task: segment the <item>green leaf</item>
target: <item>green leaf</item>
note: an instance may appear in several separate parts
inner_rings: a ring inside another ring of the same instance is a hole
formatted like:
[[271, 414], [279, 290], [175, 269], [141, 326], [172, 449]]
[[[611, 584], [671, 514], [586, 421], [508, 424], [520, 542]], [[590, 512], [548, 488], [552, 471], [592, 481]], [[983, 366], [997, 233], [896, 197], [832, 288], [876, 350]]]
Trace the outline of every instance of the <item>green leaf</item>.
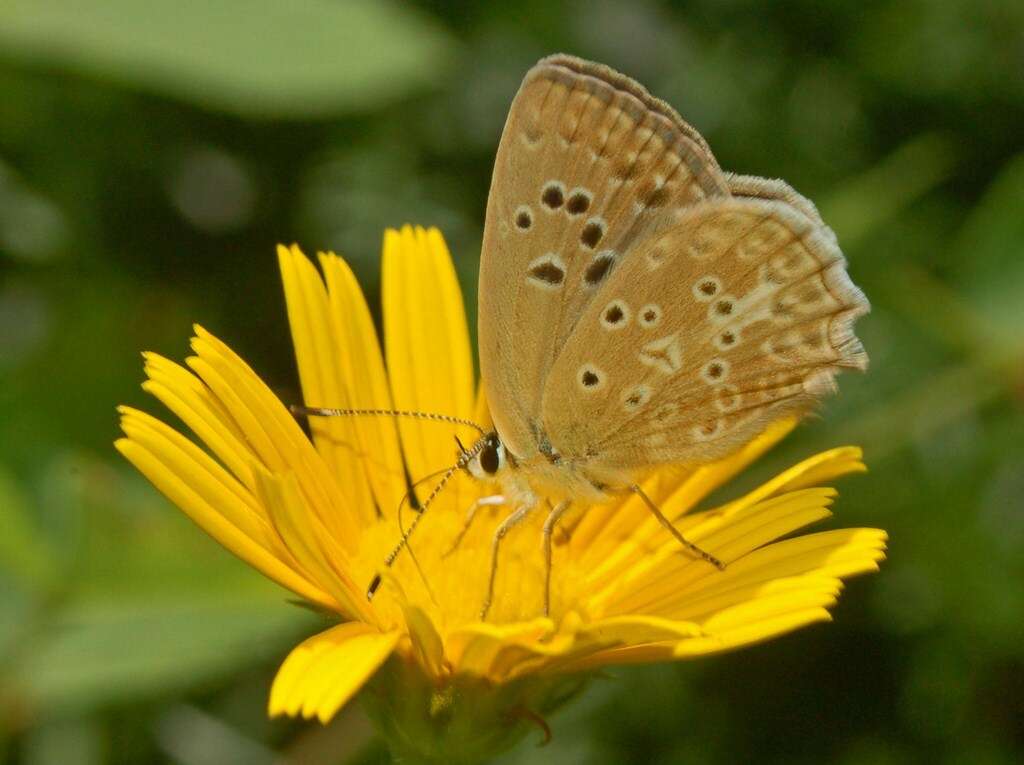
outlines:
[[936, 134], [922, 134], [905, 143], [862, 174], [850, 180], [820, 205], [822, 216], [836, 232], [845, 249], [852, 249], [880, 228], [894, 219], [908, 206], [943, 182], [954, 169], [955, 147], [947, 136]]
[[954, 244], [965, 299], [976, 313], [985, 319], [993, 336], [992, 340], [1012, 359], [1024, 349], [1020, 329], [1024, 324], [1024, 187], [1024, 154], [1018, 154], [1007, 162], [993, 181], [978, 204], [969, 213]]
[[452, 49], [451, 38], [436, 22], [409, 7], [380, 0], [293, 0], [285, 4], [271, 0], [218, 0], [185, 3], [173, 0], [7, 0], [0, 4], [0, 48], [5, 56], [30, 64], [61, 67], [220, 110], [258, 117], [299, 118], [371, 109], [438, 80]]
[[322, 626], [322, 622], [276, 600], [255, 598], [240, 602], [226, 597], [201, 601], [171, 601], [75, 604], [55, 614], [31, 645], [23, 647], [18, 665], [5, 681], [7, 696], [15, 695], [30, 707], [53, 713], [70, 713], [108, 704], [182, 691], [227, 676], [255, 663], [283, 659], [291, 644]]
[[53, 581], [59, 572], [56, 556], [48, 542], [31, 518], [27, 499], [19, 486], [8, 472], [0, 468], [0, 527], [3, 531], [0, 535], [0, 580], [5, 573], [32, 589], [43, 589]]

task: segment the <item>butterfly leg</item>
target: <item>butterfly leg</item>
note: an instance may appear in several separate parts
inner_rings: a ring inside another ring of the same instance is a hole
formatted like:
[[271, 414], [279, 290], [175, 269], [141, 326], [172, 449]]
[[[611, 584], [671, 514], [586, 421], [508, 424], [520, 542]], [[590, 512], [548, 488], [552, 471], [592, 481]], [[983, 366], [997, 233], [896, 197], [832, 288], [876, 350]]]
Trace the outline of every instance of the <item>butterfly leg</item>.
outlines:
[[504, 495], [492, 495], [479, 498], [472, 503], [467, 512], [463, 526], [448, 550], [444, 553], [442, 557], [447, 558], [457, 550], [469, 529], [473, 521], [478, 510], [482, 507], [491, 507], [506, 504], [507, 500]]
[[634, 484], [628, 488], [640, 497], [652, 514], [656, 517], [659, 522], [686, 550], [721, 570], [726, 568], [725, 563], [693, 543], [687, 540], [638, 485]]
[[570, 506], [570, 501], [562, 501], [553, 508], [545, 520], [543, 528], [543, 544], [545, 564], [544, 607], [544, 616], [550, 616], [550, 589], [552, 565], [552, 535], [555, 526]]
[[502, 540], [510, 530], [523, 521], [538, 504], [535, 498], [531, 498], [530, 502], [521, 505], [505, 518], [495, 531], [492, 542], [492, 558], [486, 597], [481, 609], [480, 620], [485, 621], [492, 602], [496, 578], [500, 545]]

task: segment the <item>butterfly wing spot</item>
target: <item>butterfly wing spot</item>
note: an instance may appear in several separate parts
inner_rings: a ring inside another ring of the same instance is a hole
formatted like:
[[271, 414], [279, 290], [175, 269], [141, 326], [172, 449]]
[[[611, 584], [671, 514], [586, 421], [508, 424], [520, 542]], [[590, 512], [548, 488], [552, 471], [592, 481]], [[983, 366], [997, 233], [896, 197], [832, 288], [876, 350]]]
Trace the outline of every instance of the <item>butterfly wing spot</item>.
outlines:
[[816, 305], [824, 296], [823, 292], [815, 284], [810, 284], [802, 287], [799, 293], [799, 299], [806, 305], [810, 307]]
[[786, 280], [796, 278], [801, 274], [814, 269], [817, 264], [816, 260], [807, 250], [804, 244], [798, 241], [793, 241], [781, 250], [778, 255], [770, 259], [769, 264], [775, 270]]
[[519, 137], [521, 142], [526, 149], [530, 151], [536, 151], [541, 145], [543, 141], [543, 133], [534, 124], [523, 128], [520, 132]]
[[645, 385], [638, 385], [623, 392], [621, 399], [624, 411], [632, 413], [643, 407], [650, 399], [653, 393], [652, 387]]
[[652, 271], [661, 267], [667, 259], [667, 251], [664, 246], [657, 244], [648, 251], [646, 257], [648, 270]]
[[599, 390], [604, 386], [606, 379], [604, 372], [592, 364], [587, 363], [580, 367], [577, 375], [577, 379], [581, 388], [587, 392], [594, 392]]
[[531, 208], [527, 205], [522, 205], [516, 210], [515, 217], [515, 225], [517, 229], [522, 232], [529, 230], [531, 228], [533, 221], [533, 216]]
[[717, 437], [724, 428], [724, 424], [721, 418], [715, 420], [703, 423], [696, 426], [692, 429], [693, 436], [696, 441], [702, 442], [711, 440]]
[[641, 327], [645, 329], [655, 328], [661, 322], [662, 316], [662, 309], [656, 304], [651, 303], [646, 305], [641, 308], [638, 314], [638, 322]]
[[801, 334], [801, 341], [803, 346], [810, 351], [818, 351], [828, 347], [828, 335], [826, 322], [819, 322], [804, 328]]
[[582, 229], [580, 236], [580, 240], [582, 245], [590, 249], [595, 249], [605, 234], [607, 229], [607, 225], [603, 218], [598, 217], [594, 217], [589, 219]]
[[610, 250], [606, 250], [597, 254], [586, 269], [583, 275], [583, 279], [585, 286], [593, 288], [598, 285], [607, 277], [615, 263], [615, 252]]
[[588, 190], [580, 187], [576, 187], [571, 191], [565, 205], [566, 212], [571, 216], [577, 216], [586, 212], [589, 208], [593, 198], [593, 194]]
[[717, 335], [713, 341], [716, 348], [722, 351], [728, 350], [736, 346], [739, 342], [739, 335], [737, 331], [732, 329], [727, 329]]
[[556, 180], [550, 180], [542, 187], [541, 198], [541, 202], [544, 207], [551, 211], [557, 210], [564, 204], [565, 196], [565, 188], [564, 184]]
[[672, 374], [678, 371], [682, 365], [682, 351], [677, 332], [647, 343], [642, 347], [638, 356], [640, 363], [652, 367], [665, 374]]
[[695, 283], [692, 289], [694, 297], [701, 302], [707, 302], [714, 298], [722, 289], [722, 282], [718, 277], [709, 275], [700, 278]]
[[560, 288], [565, 279], [566, 267], [561, 258], [556, 253], [548, 253], [532, 261], [528, 267], [527, 274], [527, 280], [531, 285], [551, 290]]
[[721, 412], [726, 413], [734, 411], [739, 408], [742, 401], [742, 396], [737, 386], [729, 384], [723, 384], [717, 389], [714, 400], [714, 404]]
[[740, 260], [748, 260], [763, 257], [765, 253], [783, 247], [787, 241], [793, 239], [793, 233], [777, 221], [769, 219], [763, 221], [751, 231], [739, 242], [734, 246], [734, 252]]
[[720, 323], [729, 321], [736, 311], [736, 297], [727, 294], [720, 297], [708, 306], [708, 319], [714, 323]]
[[716, 385], [724, 381], [729, 373], [730, 365], [725, 359], [717, 358], [708, 362], [701, 371], [701, 376], [708, 385]]
[[631, 317], [630, 310], [627, 303], [622, 300], [617, 299], [610, 301], [601, 314], [601, 323], [604, 328], [610, 330], [615, 330], [620, 329], [628, 325]]
[[688, 244], [687, 248], [687, 252], [690, 257], [696, 260], [702, 260], [707, 258], [716, 252], [716, 240], [704, 233], [697, 233]]

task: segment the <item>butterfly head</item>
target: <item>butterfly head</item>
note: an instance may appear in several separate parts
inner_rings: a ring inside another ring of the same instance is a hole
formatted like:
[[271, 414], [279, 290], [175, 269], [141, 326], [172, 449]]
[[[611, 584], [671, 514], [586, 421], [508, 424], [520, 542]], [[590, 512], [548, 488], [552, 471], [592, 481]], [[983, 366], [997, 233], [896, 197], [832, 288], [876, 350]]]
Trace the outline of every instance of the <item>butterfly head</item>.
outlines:
[[463, 450], [459, 460], [460, 466], [469, 474], [478, 480], [489, 481], [493, 480], [510, 464], [511, 458], [500, 438], [496, 432], [491, 432], [484, 435], [468, 450]]

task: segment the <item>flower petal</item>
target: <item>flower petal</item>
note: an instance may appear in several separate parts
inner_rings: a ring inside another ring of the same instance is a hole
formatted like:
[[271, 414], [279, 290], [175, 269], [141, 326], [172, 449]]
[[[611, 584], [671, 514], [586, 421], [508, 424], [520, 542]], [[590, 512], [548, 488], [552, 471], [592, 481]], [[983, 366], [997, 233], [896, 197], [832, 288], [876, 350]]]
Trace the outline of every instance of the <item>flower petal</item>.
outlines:
[[261, 546], [279, 556], [283, 551], [280, 539], [273, 530], [263, 509], [250, 492], [196, 445], [164, 423], [145, 413], [123, 405], [119, 410], [121, 417], [121, 428], [127, 436], [152, 454], [158, 454], [168, 469], [176, 475], [186, 477], [190, 487], [240, 531]]
[[[399, 232], [388, 230], [385, 236], [382, 279], [386, 358], [395, 406], [400, 409], [470, 418], [474, 415], [475, 399], [472, 359], [465, 313], [458, 281], [446, 246], [438, 230], [406, 227]], [[402, 417], [398, 423], [407, 464], [414, 480], [452, 464], [455, 452], [452, 437], [461, 428]], [[452, 488], [437, 497], [445, 507], [466, 509], [469, 503], [458, 498], [461, 479], [457, 477]]]
[[268, 511], [276, 529], [289, 551], [308, 576], [333, 595], [342, 607], [341, 612], [347, 616], [372, 621], [372, 612], [361, 592], [348, 573], [351, 563], [349, 558], [328, 533], [316, 515], [310, 511], [293, 473], [274, 475], [261, 468], [256, 468], [257, 489], [261, 500]]
[[358, 543], [359, 527], [352, 514], [342, 511], [337, 484], [323, 460], [306, 437], [295, 420], [251, 368], [223, 343], [200, 326], [196, 326], [192, 345], [198, 357], [190, 357], [187, 362], [219, 399], [269, 472], [281, 474], [293, 471], [309, 506], [344, 550], [353, 551]]
[[[304, 400], [307, 405], [336, 408], [353, 408], [350, 391], [337, 362], [346, 349], [335, 332], [330, 313], [327, 291], [315, 268], [295, 245], [291, 249], [279, 246], [278, 255], [288, 314]], [[317, 417], [309, 417], [309, 427], [317, 448], [338, 479], [337, 486], [345, 500], [342, 504], [343, 512], [352, 514], [356, 523], [367, 524], [375, 520], [376, 513], [360, 456], [362, 452], [355, 417]]]
[[196, 466], [179, 474], [161, 456], [162, 448], [154, 447], [156, 451], [151, 451], [130, 437], [115, 441], [115, 447], [164, 495], [221, 545], [272, 580], [310, 601], [333, 610], [340, 608], [337, 601], [304, 576], [249, 537], [232, 524], [193, 488], [193, 475], [202, 468]]
[[745, 623], [711, 636], [683, 641], [676, 645], [673, 652], [676, 658], [685, 658], [731, 650], [767, 640], [816, 622], [831, 621], [831, 615], [825, 607], [810, 607], [771, 615], [762, 619]]
[[[337, 354], [351, 405], [357, 408], [392, 408], [392, 402], [379, 341], [370, 312], [355, 276], [343, 259], [331, 253], [319, 257], [327, 285], [331, 316], [337, 337]], [[407, 489], [396, 420], [391, 417], [356, 417], [355, 421], [364, 468], [374, 492], [378, 507], [385, 516], [393, 515]]]
[[358, 621], [337, 626], [311, 637], [292, 650], [279, 670], [272, 685], [268, 709], [271, 716], [302, 714], [307, 719], [315, 716], [323, 723], [328, 722], [341, 707], [355, 695], [391, 654], [400, 636], [398, 632], [380, 632]]
[[636, 557], [633, 565], [604, 587], [600, 595], [595, 594], [593, 608], [604, 602], [604, 613], [655, 613], [667, 615], [666, 605], [728, 575], [735, 561], [759, 547], [829, 515], [828, 507], [836, 493], [833, 488], [815, 488], [796, 491], [749, 506], [735, 506], [730, 510], [711, 511], [687, 517], [677, 525], [686, 537], [726, 562], [727, 568], [723, 572], [681, 550], [676, 541], [670, 538], [659, 544], [657, 551]]
[[654, 643], [701, 635], [701, 628], [694, 623], [675, 619], [667, 619], [655, 616], [628, 615], [597, 619], [585, 625], [578, 633], [578, 638], [594, 638], [604, 642], [611, 642], [631, 644]]
[[[690, 511], [697, 503], [761, 456], [791, 432], [798, 422], [792, 418], [785, 418], [769, 426], [763, 433], [731, 455], [715, 462], [687, 471], [662, 471], [651, 477], [644, 487], [655, 503], [671, 518], [677, 518]], [[639, 498], [629, 495], [624, 501], [607, 509], [602, 509], [592, 517], [590, 510], [573, 535], [572, 544], [583, 550], [588, 561], [600, 562], [607, 567], [613, 567], [616, 561], [608, 556], [611, 552], [621, 561], [625, 553], [617, 549], [621, 540], [634, 537], [638, 540], [664, 533], [659, 524]]]
[[444, 646], [441, 638], [427, 614], [421, 609], [414, 605], [403, 601], [402, 607], [413, 651], [420, 665], [429, 676], [435, 677], [441, 677], [443, 673], [444, 653]]
[[[614, 521], [620, 524], [627, 517], [633, 519], [631, 527], [621, 527], [619, 533], [623, 535], [615, 546], [608, 550], [612, 531], [606, 532], [604, 538], [595, 540], [595, 545], [605, 553], [598, 557], [588, 549], [582, 552], [584, 562], [590, 566], [592, 573], [590, 577], [592, 592], [616, 584], [627, 570], [636, 566], [637, 557], [652, 549], [664, 548], [669, 537], [637, 497], [631, 497], [618, 511]], [[722, 514], [729, 518], [760, 501], [794, 488], [809, 486], [852, 472], [861, 472], [865, 469], [861, 460], [861, 450], [856, 447], [843, 447], [824, 452], [802, 461], [744, 496], [701, 517], [707, 519]], [[676, 519], [676, 525], [693, 543], [699, 540], [692, 535], [692, 520], [682, 520], [694, 504], [716, 485], [717, 478], [709, 477], [718, 470], [735, 470], [742, 453], [745, 465], [792, 428], [791, 421], [785, 420], [777, 424], [759, 438], [760, 444], [755, 448], [748, 446], [732, 457], [718, 463], [695, 470], [662, 505], [667, 515]], [[577, 544], [577, 532], [573, 532], [572, 543]], [[644, 565], [650, 567], [654, 562], [649, 560]]]
[[521, 646], [540, 645], [554, 634], [555, 626], [552, 620], [546, 617], [539, 617], [530, 621], [505, 624], [478, 622], [465, 625], [449, 633], [445, 642], [446, 650], [452, 664], [461, 673], [497, 680], [492, 671], [502, 651], [510, 645]]
[[258, 459], [233, 420], [209, 389], [192, 372], [156, 354], [146, 353], [145, 370], [149, 378], [142, 386], [144, 390], [153, 395], [182, 420], [251, 493], [254, 488], [251, 465]]

